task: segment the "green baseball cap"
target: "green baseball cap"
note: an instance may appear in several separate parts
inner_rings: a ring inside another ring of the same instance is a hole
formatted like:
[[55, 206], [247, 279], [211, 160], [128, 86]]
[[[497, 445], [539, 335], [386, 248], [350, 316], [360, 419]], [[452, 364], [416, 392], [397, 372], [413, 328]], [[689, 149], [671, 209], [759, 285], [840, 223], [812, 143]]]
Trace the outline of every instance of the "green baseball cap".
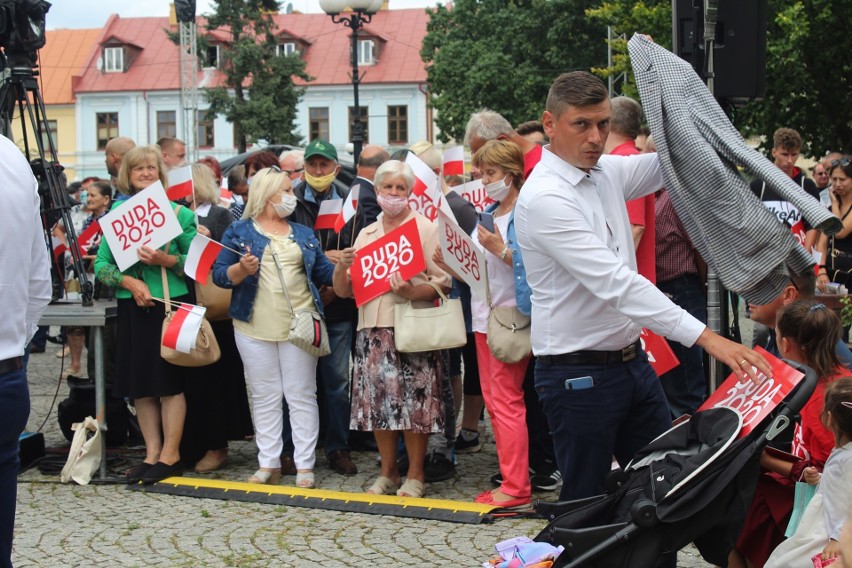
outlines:
[[310, 142], [305, 151], [304, 158], [306, 160], [313, 156], [318, 155], [337, 162], [338, 159], [337, 153], [335, 147], [326, 141], [321, 139], [315, 139]]

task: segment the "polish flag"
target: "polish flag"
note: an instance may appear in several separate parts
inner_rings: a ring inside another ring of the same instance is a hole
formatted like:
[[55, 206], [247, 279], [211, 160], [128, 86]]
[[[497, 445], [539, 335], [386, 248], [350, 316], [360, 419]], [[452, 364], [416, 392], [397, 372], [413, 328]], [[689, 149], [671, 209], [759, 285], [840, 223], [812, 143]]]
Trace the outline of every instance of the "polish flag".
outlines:
[[202, 285], [206, 285], [209, 272], [219, 253], [223, 249], [223, 245], [201, 234], [196, 234], [191, 243], [185, 260], [184, 273]]
[[438, 177], [430, 167], [418, 157], [409, 151], [405, 161], [412, 169], [415, 177], [415, 184], [413, 189], [413, 193], [418, 196], [422, 195], [427, 189], [436, 185], [438, 181]]
[[464, 176], [464, 148], [461, 146], [455, 146], [446, 151], [443, 155], [443, 173], [445, 176], [452, 175]]
[[343, 199], [327, 199], [320, 204], [318, 215], [314, 227], [316, 229], [334, 229], [337, 221], [343, 209]]
[[220, 200], [228, 203], [229, 204], [233, 202], [233, 195], [231, 191], [224, 187], [220, 187]]
[[162, 345], [171, 349], [184, 353], [190, 353], [191, 349], [195, 347], [198, 334], [205, 313], [207, 308], [190, 304], [181, 304], [178, 308], [172, 312], [172, 317], [167, 326], [162, 338]]
[[95, 244], [97, 236], [100, 234], [100, 227], [98, 221], [93, 221], [77, 238], [78, 245], [83, 255], [88, 254], [88, 250]]
[[57, 259], [67, 251], [68, 249], [66, 245], [63, 240], [55, 236], [51, 236], [51, 240], [54, 258]]
[[455, 222], [458, 223], [454, 214], [446, 198], [440, 188], [434, 185], [428, 192], [427, 194], [431, 199], [435, 209], [435, 218], [431, 219], [433, 221], [438, 217], [438, 210], [442, 211]]
[[356, 212], [360, 191], [360, 184], [357, 184], [352, 187], [348, 196], [343, 200], [344, 202], [340, 213], [335, 223], [334, 229], [336, 233], [339, 233], [348, 221], [353, 218]]
[[168, 172], [168, 182], [169, 186], [167, 192], [168, 199], [172, 201], [189, 196], [193, 193], [193, 185], [191, 171], [191, 166], [187, 165], [182, 167], [174, 168]]

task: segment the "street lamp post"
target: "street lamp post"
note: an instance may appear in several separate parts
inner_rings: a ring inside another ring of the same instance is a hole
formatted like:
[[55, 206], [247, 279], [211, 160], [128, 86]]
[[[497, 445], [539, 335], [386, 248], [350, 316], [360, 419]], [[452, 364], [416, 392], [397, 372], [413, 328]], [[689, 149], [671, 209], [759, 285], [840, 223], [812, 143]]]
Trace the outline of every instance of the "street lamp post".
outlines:
[[[363, 127], [360, 116], [359, 93], [359, 87], [360, 81], [358, 63], [358, 32], [363, 26], [371, 21], [372, 15], [380, 9], [384, 0], [320, 0], [320, 6], [332, 19], [333, 23], [341, 23], [352, 30], [350, 41], [351, 45], [350, 52], [352, 71], [352, 82], [354, 94], [354, 111], [352, 141], [353, 147], [353, 158], [356, 168], [363, 145]], [[340, 15], [347, 6], [352, 10], [342, 15]]]

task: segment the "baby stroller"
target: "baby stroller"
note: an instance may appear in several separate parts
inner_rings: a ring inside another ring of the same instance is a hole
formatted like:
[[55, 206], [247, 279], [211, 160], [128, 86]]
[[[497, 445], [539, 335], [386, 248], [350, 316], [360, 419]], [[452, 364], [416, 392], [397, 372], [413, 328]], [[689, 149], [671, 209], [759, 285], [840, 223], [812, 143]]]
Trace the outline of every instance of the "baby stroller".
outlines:
[[573, 501], [536, 503], [536, 512], [551, 521], [533, 540], [566, 547], [552, 567], [591, 568], [629, 567], [644, 568], [656, 566], [663, 556], [675, 553], [692, 541], [706, 561], [718, 566], [726, 566], [728, 553], [736, 541], [752, 499], [758, 476], [760, 455], [766, 445], [786, 428], [808, 400], [816, 387], [817, 377], [813, 370], [797, 363], [785, 361], [806, 375], [793, 391], [745, 437], [736, 439], [742, 425], [740, 413], [727, 408], [714, 408], [696, 413], [691, 419], [674, 427], [640, 450], [624, 471], [615, 471], [608, 480], [606, 494]]

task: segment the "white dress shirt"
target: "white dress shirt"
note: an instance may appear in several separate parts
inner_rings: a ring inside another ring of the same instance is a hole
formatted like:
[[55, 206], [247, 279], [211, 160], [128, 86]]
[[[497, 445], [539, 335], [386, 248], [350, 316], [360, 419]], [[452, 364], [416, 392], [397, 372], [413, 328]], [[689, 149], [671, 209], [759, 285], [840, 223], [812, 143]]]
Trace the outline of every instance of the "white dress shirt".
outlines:
[[688, 346], [693, 345], [706, 326], [673, 303], [651, 283], [637, 273], [633, 240], [625, 202], [653, 192], [663, 186], [659, 163], [654, 153], [625, 157], [604, 155], [597, 166], [587, 173], [565, 162], [545, 147], [540, 162], [524, 185], [516, 207], [517, 237], [522, 253], [532, 294], [532, 347], [535, 355], [552, 355], [583, 350], [618, 350], [638, 340], [642, 326]]
[[0, 208], [0, 304], [3, 308], [3, 316], [0, 320], [0, 360], [22, 356], [26, 346], [35, 332], [38, 321], [51, 298], [52, 291], [46, 241], [40, 217], [40, 206], [36, 182], [29, 165], [20, 150], [6, 138], [0, 135], [0, 184], [6, 205]]

